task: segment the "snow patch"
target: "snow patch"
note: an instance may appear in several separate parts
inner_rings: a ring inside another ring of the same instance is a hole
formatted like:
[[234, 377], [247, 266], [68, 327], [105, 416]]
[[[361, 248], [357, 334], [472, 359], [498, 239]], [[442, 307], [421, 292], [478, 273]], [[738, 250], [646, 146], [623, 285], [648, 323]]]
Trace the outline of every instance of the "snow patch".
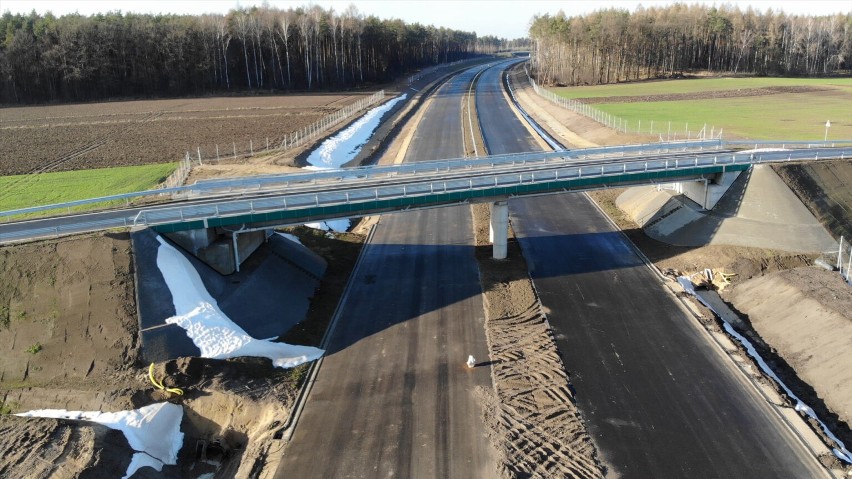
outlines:
[[175, 465], [177, 461], [177, 455], [183, 443], [184, 434], [179, 430], [183, 414], [183, 407], [166, 402], [152, 404], [135, 410], [112, 412], [90, 411], [70, 411], [62, 409], [50, 409], [34, 410], [24, 413], [17, 414], [17, 416], [80, 420], [94, 422], [122, 432], [126, 438], [131, 448], [138, 452], [134, 455], [124, 477], [131, 477], [140, 467], [149, 466], [160, 472], [164, 464]]
[[136, 452], [133, 456], [126, 472], [122, 479], [127, 479], [133, 476], [137, 471], [143, 467], [150, 467], [161, 473], [164, 464], [158, 460], [144, 453]]
[[336, 135], [327, 139], [308, 156], [307, 162], [316, 169], [340, 168], [344, 164], [354, 158], [369, 139], [379, 124], [382, 116], [399, 102], [408, 98], [406, 93], [377, 107], [371, 109], [351, 125]]
[[271, 359], [274, 366], [284, 368], [291, 368], [320, 357], [325, 352], [319, 348], [267, 341], [251, 337], [220, 310], [216, 301], [211, 297], [194, 267], [179, 251], [158, 237], [161, 245], [158, 249], [157, 264], [173, 297], [176, 315], [165, 320], [169, 324], [176, 324], [187, 331], [187, 335], [201, 351], [201, 357], [219, 359], [247, 356], [265, 357]]
[[782, 148], [758, 148], [756, 149], [744, 150], [740, 151], [736, 151], [735, 154], [748, 154], [755, 153], [774, 152], [787, 151], [790, 149]]

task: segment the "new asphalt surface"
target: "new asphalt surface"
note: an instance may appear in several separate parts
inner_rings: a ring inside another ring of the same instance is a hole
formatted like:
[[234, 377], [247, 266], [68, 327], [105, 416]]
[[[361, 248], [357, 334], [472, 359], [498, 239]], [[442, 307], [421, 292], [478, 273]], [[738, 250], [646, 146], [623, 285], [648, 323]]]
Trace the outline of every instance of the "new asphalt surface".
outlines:
[[[630, 478], [674, 477], [706, 478], [819, 478], [826, 474], [758, 393], [704, 335], [627, 242], [585, 195], [575, 193], [509, 200], [511, 224], [519, 240], [532, 277], [557, 340], [557, 346], [571, 378], [579, 408], [601, 456], [613, 477]], [[500, 77], [488, 70], [479, 81], [477, 107], [491, 155], [537, 149], [517, 119], [507, 121], [505, 101], [493, 90]]]
[[[489, 367], [469, 368], [464, 364], [469, 354], [483, 362], [488, 354], [484, 328], [484, 314], [474, 246], [470, 208], [461, 206], [383, 216], [364, 250], [341, 309], [339, 319], [328, 340], [327, 351], [277, 471], [275, 478], [387, 477], [486, 478], [496, 477], [496, 460], [481, 421], [481, 409], [473, 393], [476, 386], [491, 387]], [[420, 161], [464, 156], [461, 132], [461, 98], [474, 72], [464, 72], [438, 89], [409, 148], [406, 161]]]

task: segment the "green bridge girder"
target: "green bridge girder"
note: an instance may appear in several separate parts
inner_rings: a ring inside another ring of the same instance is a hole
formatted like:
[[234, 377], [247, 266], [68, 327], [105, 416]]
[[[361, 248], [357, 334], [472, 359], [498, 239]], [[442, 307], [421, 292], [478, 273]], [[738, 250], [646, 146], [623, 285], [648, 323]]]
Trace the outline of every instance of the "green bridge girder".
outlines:
[[617, 175], [595, 176], [517, 185], [492, 187], [451, 192], [370, 200], [324, 206], [316, 206], [229, 216], [210, 217], [203, 220], [194, 220], [151, 226], [158, 233], [169, 233], [197, 229], [219, 227], [239, 227], [244, 225], [249, 227], [280, 226], [339, 218], [356, 217], [421, 208], [446, 206], [480, 200], [562, 192], [571, 192], [636, 185], [708, 178], [721, 173], [743, 171], [749, 169], [751, 164], [734, 164], [693, 167], [674, 170], [629, 173]]

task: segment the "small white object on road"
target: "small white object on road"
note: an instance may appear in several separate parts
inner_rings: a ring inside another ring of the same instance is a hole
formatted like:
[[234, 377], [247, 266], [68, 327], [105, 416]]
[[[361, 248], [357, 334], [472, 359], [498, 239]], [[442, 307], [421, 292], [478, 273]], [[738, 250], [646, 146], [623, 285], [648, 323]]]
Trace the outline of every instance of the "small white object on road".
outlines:
[[476, 362], [475, 358], [471, 355], [469, 355], [469, 356], [466, 363], [469, 368], [473, 368], [475, 366]]

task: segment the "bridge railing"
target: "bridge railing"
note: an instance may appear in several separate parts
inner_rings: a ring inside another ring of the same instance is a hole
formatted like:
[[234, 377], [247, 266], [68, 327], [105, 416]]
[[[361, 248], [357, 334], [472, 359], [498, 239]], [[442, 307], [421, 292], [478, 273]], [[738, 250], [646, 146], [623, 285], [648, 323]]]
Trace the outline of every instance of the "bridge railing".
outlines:
[[[374, 213], [373, 206], [382, 200], [393, 209], [402, 210], [424, 203], [423, 196], [443, 195], [443, 202], [463, 202], [474, 198], [508, 196], [515, 194], [539, 194], [571, 188], [580, 190], [622, 184], [669, 182], [676, 178], [686, 178], [733, 169], [740, 170], [751, 164], [786, 161], [816, 160], [827, 157], [846, 158], [852, 155], [852, 147], [837, 149], [827, 149], [753, 152], [749, 153], [712, 152], [677, 158], [609, 160], [582, 164], [552, 164], [542, 169], [485, 174], [448, 179], [432, 178], [427, 181], [414, 181], [403, 184], [389, 182], [379, 186], [363, 187], [353, 184], [351, 188], [307, 193], [282, 193], [256, 198], [223, 198], [211, 203], [169, 207], [154, 206], [126, 216], [79, 221], [72, 225], [42, 226], [35, 222], [27, 228], [0, 233], [0, 242], [45, 235], [101, 230], [117, 227], [160, 225], [193, 221], [202, 222], [216, 218], [240, 217], [257, 213], [288, 212], [293, 223], [312, 216], [343, 217]], [[334, 209], [343, 204], [346, 208]], [[585, 180], [580, 184], [574, 180]]]
[[[408, 164], [349, 168], [336, 170], [323, 170], [296, 174], [259, 176], [255, 177], [205, 181], [190, 185], [109, 196], [0, 212], [0, 218], [11, 218], [19, 215], [58, 210], [69, 210], [78, 206], [123, 201], [129, 205], [131, 200], [167, 194], [181, 198], [221, 195], [255, 191], [263, 189], [286, 188], [323, 182], [354, 182], [371, 179], [457, 172], [479, 172], [503, 168], [509, 165], [540, 164], [569, 164], [580, 160], [611, 159], [620, 155], [624, 157], [630, 154], [661, 154], [667, 152], [707, 151], [718, 150], [734, 143], [717, 140], [697, 141], [602, 147], [556, 152], [535, 152], [485, 157], [474, 159], [454, 159]], [[809, 147], [805, 156], [825, 157], [827, 150], [815, 146], [826, 142], [784, 142], [786, 146]], [[778, 146], [778, 141], [763, 142], [746, 142], [742, 144], [755, 147]], [[804, 158], [797, 152], [791, 158]]]
[[57, 210], [67, 210], [79, 206], [118, 201], [128, 202], [132, 200], [169, 194], [180, 197], [219, 192], [230, 193], [237, 190], [258, 189], [277, 185], [286, 187], [294, 184], [332, 180], [356, 179], [382, 176], [468, 169], [476, 167], [494, 167], [526, 161], [566, 158], [587, 158], [610, 154], [623, 154], [631, 153], [700, 150], [720, 148], [722, 144], [717, 140], [662, 143], [600, 147], [577, 150], [570, 152], [536, 152], [506, 155], [499, 155], [474, 159], [461, 158], [385, 166], [367, 166], [339, 169], [320, 170], [301, 173], [277, 175], [266, 175], [242, 178], [204, 180], [191, 185], [177, 186], [73, 201], [4, 211], [0, 211], [0, 218]]

